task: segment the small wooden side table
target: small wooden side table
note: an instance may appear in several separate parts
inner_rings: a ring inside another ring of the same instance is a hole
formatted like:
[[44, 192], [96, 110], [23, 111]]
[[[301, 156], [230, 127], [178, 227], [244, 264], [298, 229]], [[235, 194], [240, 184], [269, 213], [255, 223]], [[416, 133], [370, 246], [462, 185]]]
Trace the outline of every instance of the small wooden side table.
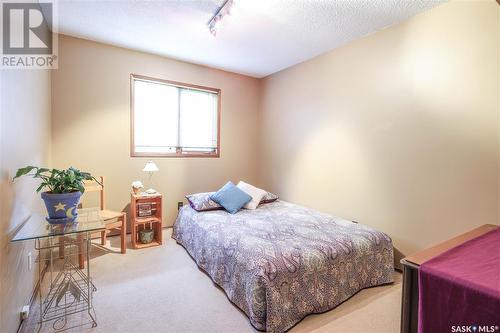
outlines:
[[[134, 249], [138, 249], [143, 248], [160, 245], [162, 244], [162, 195], [159, 193], [151, 194], [143, 193], [137, 194], [131, 193], [131, 235], [132, 245]], [[154, 232], [154, 240], [150, 243], [144, 244], [140, 242], [139, 234], [142, 229], [152, 229]]]

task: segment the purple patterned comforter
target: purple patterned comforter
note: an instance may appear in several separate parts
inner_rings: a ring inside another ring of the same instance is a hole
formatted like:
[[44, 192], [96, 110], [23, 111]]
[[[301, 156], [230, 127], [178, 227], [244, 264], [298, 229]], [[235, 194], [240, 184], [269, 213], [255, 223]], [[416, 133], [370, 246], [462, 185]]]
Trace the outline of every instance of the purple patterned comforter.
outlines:
[[184, 246], [200, 267], [208, 273], [215, 283], [222, 287], [230, 300], [247, 314], [251, 323], [256, 329], [271, 332], [285, 332], [308, 314], [324, 312], [333, 308], [364, 288], [393, 282], [393, 249], [391, 239], [383, 233], [368, 227], [282, 201], [277, 201], [270, 204], [262, 205], [256, 210], [243, 210], [233, 215], [221, 210], [217, 211], [197, 212], [189, 206], [183, 206], [174, 225], [173, 238]]

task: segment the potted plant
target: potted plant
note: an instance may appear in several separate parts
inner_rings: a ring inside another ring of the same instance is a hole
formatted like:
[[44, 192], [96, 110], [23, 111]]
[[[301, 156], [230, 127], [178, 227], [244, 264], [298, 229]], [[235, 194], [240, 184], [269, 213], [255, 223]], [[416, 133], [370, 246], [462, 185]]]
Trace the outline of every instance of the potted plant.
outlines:
[[100, 184], [98, 180], [89, 173], [81, 171], [72, 167], [64, 170], [42, 168], [33, 166], [26, 166], [26, 167], [18, 169], [13, 180], [26, 175], [35, 178], [41, 179], [41, 183], [35, 192], [39, 192], [45, 189], [46, 191], [42, 192], [41, 196], [44, 201], [49, 217], [47, 220], [51, 223], [63, 223], [74, 220], [77, 215], [77, 208], [81, 195], [85, 192], [84, 183], [85, 180], [94, 181]]

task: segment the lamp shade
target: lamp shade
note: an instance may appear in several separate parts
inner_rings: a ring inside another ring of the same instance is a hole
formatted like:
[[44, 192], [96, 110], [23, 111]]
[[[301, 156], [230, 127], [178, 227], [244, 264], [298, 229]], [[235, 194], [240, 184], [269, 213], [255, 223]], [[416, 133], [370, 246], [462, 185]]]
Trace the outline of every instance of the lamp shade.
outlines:
[[148, 161], [142, 171], [147, 172], [155, 172], [159, 171], [159, 169], [156, 164], [152, 161]]

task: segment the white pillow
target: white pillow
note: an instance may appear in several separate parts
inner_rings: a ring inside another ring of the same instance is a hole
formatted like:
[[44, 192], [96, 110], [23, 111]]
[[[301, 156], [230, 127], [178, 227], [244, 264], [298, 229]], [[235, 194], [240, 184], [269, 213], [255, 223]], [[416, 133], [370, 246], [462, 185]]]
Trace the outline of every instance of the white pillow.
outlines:
[[265, 191], [242, 181], [240, 181], [237, 185], [238, 189], [239, 188], [252, 197], [252, 200], [247, 203], [244, 207], [244, 208], [249, 209], [256, 209], [262, 199], [267, 193], [267, 191]]

